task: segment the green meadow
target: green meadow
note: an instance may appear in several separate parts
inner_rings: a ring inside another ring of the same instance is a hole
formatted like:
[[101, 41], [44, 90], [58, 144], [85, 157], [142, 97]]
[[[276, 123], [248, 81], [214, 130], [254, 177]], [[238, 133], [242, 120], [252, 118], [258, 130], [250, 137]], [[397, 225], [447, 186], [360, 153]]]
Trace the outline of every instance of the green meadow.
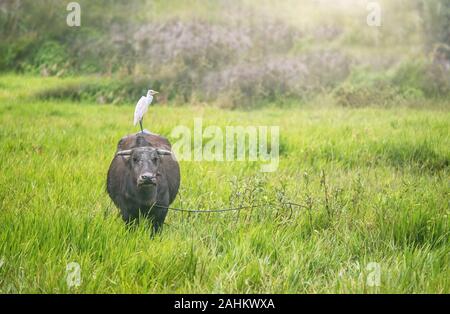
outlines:
[[[195, 209], [209, 209], [261, 204], [258, 208], [222, 213], [189, 213], [169, 211], [162, 234], [150, 238], [150, 227], [144, 223], [133, 229], [126, 228], [106, 192], [106, 173], [121, 136], [139, 131], [132, 124], [133, 105], [102, 105], [90, 100], [46, 99], [38, 96], [49, 89], [57, 89], [69, 81], [86, 80], [90, 78], [45, 78], [33, 75], [2, 74], [0, 82], [0, 293], [450, 293], [449, 242], [450, 113], [448, 100], [426, 100], [423, 106], [395, 105], [357, 108], [338, 106], [325, 97], [280, 108], [269, 105], [257, 110], [229, 109], [203, 105], [181, 106], [177, 103], [152, 107], [144, 121], [147, 128], [174, 141], [170, 132], [178, 125], [193, 126], [193, 118], [202, 117], [204, 125], [231, 126], [280, 125], [280, 163], [277, 171], [265, 174], [259, 171], [260, 162], [207, 162], [181, 161], [181, 190], [172, 206]], [[80, 264], [81, 282], [76, 286], [67, 285], [71, 262]], [[303, 207], [282, 206], [282, 202], [298, 203]]]

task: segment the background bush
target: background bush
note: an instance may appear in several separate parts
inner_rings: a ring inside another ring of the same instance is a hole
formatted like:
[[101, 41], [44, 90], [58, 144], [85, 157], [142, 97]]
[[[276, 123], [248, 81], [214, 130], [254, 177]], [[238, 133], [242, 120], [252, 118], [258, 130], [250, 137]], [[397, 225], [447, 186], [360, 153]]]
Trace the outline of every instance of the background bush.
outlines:
[[[81, 27], [67, 27], [66, 22], [66, 1], [5, 0], [0, 3], [0, 71], [29, 72], [45, 76], [100, 75], [108, 82], [117, 81], [110, 86], [99, 84], [92, 86], [89, 80], [85, 84], [70, 86], [64, 91], [50, 90], [43, 94], [52, 97], [67, 96], [72, 99], [89, 98], [108, 103], [134, 102], [150, 86], [163, 92], [158, 101], [182, 103], [203, 102], [216, 103], [229, 108], [243, 107], [250, 108], [268, 103], [281, 103], [289, 99], [305, 100], [334, 90], [338, 103], [352, 106], [379, 105], [410, 94], [444, 98], [449, 94], [450, 61], [449, 38], [450, 0], [382, 1], [382, 28], [374, 28], [366, 25], [367, 8], [359, 2], [351, 0], [341, 4], [326, 0], [313, 6], [309, 1], [288, 2], [284, 1], [241, 1], [193, 2], [189, 5], [180, 0], [162, 1], [95, 1], [79, 0], [82, 10]], [[351, 85], [349, 74], [365, 69], [359, 80], [365, 86]], [[390, 73], [375, 83], [368, 81], [374, 73]]]

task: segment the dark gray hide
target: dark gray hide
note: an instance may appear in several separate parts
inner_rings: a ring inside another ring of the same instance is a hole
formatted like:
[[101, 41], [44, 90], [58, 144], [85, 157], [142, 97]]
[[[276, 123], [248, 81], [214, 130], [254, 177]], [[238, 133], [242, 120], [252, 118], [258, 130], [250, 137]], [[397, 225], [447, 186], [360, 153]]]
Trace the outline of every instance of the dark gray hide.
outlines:
[[167, 207], [172, 203], [176, 196], [180, 185], [180, 172], [179, 165], [171, 151], [171, 146], [167, 139], [158, 135], [138, 133], [123, 138], [119, 141], [115, 157], [112, 161], [107, 176], [107, 192], [115, 204], [120, 210], [125, 223], [137, 222], [140, 215], [151, 220], [155, 233], [162, 225], [168, 212]]

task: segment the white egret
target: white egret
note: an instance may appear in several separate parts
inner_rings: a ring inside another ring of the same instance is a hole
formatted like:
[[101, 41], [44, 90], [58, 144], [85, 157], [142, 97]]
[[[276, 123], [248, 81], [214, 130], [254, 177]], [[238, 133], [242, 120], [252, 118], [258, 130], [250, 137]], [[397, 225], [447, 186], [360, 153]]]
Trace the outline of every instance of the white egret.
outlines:
[[152, 102], [153, 98], [153, 95], [158, 94], [158, 92], [153, 90], [148, 90], [147, 94], [146, 96], [142, 96], [137, 103], [135, 110], [134, 117], [134, 125], [135, 125], [139, 122], [141, 130], [141, 132], [143, 132], [143, 128], [142, 123], [144, 114], [147, 112], [149, 106]]

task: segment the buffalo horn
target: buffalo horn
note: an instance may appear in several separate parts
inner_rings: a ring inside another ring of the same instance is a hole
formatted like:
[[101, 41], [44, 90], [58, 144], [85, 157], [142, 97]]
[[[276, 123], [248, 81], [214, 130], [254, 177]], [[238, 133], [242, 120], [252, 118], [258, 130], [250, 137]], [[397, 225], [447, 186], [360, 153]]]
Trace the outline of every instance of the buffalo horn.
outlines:
[[122, 151], [118, 151], [116, 154], [116, 155], [120, 155], [124, 156], [129, 155], [131, 154], [132, 150], [120, 150]]
[[171, 155], [172, 153], [172, 152], [167, 150], [161, 149], [157, 149], [157, 153], [160, 155]]

